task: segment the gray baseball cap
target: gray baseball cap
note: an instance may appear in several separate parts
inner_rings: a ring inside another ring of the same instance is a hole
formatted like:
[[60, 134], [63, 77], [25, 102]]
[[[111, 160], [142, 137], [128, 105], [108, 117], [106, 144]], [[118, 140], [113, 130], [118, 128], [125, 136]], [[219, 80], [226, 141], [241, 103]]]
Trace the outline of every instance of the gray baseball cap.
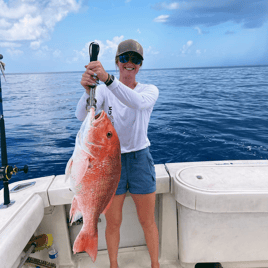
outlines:
[[116, 56], [118, 56], [126, 52], [135, 52], [139, 54], [142, 58], [143, 60], [143, 49], [141, 45], [136, 41], [132, 39], [127, 39], [129, 40], [122, 41], [118, 46]]

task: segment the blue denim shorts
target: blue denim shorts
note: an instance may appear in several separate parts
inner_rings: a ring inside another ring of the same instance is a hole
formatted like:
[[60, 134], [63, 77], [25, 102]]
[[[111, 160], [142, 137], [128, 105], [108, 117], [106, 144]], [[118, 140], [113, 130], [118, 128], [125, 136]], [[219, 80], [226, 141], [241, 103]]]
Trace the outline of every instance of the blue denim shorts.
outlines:
[[156, 177], [154, 163], [148, 147], [146, 148], [135, 152], [125, 153], [121, 154], [121, 166], [122, 164], [121, 172], [121, 176], [116, 193], [116, 195], [125, 194], [128, 189], [130, 193], [135, 194], [147, 194], [152, 193], [156, 191]]

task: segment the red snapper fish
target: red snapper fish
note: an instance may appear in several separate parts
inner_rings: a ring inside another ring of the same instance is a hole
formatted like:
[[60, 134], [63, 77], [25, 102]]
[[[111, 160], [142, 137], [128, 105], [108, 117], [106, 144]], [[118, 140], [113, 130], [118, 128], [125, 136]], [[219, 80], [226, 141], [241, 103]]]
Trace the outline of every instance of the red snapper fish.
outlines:
[[121, 169], [121, 158], [120, 143], [116, 132], [111, 122], [108, 118], [106, 113], [103, 110], [100, 115], [95, 116], [95, 110], [91, 108], [80, 128], [76, 138], [75, 148], [72, 156], [68, 162], [65, 170], [66, 180], [70, 179], [71, 189], [75, 194], [72, 203], [70, 213], [71, 224], [83, 215], [83, 226], [74, 243], [73, 248], [74, 253], [86, 251], [94, 263], [96, 259], [98, 248], [98, 231], [97, 227], [99, 215], [102, 213], [105, 214], [109, 207], [115, 194], [120, 179]]

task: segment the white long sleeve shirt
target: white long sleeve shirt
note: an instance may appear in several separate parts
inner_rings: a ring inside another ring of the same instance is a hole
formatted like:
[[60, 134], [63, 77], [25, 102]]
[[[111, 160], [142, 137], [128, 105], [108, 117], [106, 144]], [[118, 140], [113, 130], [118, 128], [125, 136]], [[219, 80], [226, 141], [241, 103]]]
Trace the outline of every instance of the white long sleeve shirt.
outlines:
[[[151, 145], [147, 135], [148, 126], [153, 107], [159, 95], [159, 91], [157, 87], [153, 85], [143, 84], [138, 83], [134, 89], [127, 87], [116, 78], [114, 81], [108, 88], [105, 84], [98, 86], [96, 90], [97, 110], [104, 110], [113, 124], [120, 140], [121, 149], [121, 153], [131, 152], [141, 150]], [[84, 120], [87, 114], [86, 107], [86, 101], [89, 95], [85, 92], [79, 101], [76, 110], [76, 116], [80, 121]]]

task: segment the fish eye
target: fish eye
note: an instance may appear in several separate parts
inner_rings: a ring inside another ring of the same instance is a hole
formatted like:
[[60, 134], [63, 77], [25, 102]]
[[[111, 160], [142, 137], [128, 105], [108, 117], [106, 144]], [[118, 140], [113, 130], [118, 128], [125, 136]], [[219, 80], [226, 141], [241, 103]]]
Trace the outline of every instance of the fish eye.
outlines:
[[108, 132], [107, 134], [107, 138], [111, 138], [112, 136], [112, 132]]

